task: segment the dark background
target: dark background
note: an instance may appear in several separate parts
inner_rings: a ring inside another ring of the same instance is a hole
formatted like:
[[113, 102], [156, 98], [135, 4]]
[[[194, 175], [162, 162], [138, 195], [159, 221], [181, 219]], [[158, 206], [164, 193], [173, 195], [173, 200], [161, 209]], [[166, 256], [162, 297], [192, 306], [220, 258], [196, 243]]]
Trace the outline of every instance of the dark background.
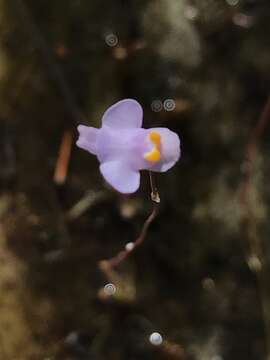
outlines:
[[[268, 116], [270, 112], [269, 88], [270, 84], [270, 3], [266, 0], [58, 0], [0, 0], [0, 337], [0, 359], [7, 360], [139, 360], [143, 359], [254, 360], [266, 359], [270, 351], [269, 232], [270, 176]], [[135, 240], [151, 209], [148, 174], [144, 173], [140, 190], [132, 196], [117, 194], [105, 184], [99, 172], [96, 158], [75, 147], [78, 122], [99, 127], [102, 113], [117, 100], [132, 97], [144, 106], [144, 127], [165, 126], [178, 133], [182, 141], [182, 159], [172, 170], [156, 177], [161, 198], [160, 212], [150, 228], [145, 242], [124, 262], [117, 268], [111, 279], [98, 268], [99, 261], [113, 256], [127, 243]], [[154, 331], [161, 334], [164, 342], [157, 347], [148, 339]], [[110, 297], [106, 292], [104, 286], [113, 281], [117, 291]], [[55, 175], [60, 163], [62, 177]], [[67, 163], [68, 155], [71, 145], [71, 157]]]

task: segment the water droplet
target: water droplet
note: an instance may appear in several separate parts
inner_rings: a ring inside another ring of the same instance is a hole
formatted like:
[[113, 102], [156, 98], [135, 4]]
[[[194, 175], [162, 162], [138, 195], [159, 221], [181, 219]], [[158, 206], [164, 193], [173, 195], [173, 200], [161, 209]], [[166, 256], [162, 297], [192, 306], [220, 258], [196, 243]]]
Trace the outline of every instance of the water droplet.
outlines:
[[156, 112], [160, 112], [161, 111], [163, 106], [162, 107], [162, 103], [161, 101], [157, 99], [157, 100], [152, 101], [151, 106], [152, 111]]
[[115, 294], [116, 292], [116, 288], [114, 284], [110, 283], [109, 283], [105, 285], [104, 288], [104, 292], [107, 296], [111, 296]]
[[176, 105], [174, 100], [172, 99], [167, 99], [165, 100], [163, 105], [165, 110], [168, 111], [173, 111], [175, 109]]
[[117, 45], [118, 43], [118, 38], [115, 34], [111, 33], [107, 34], [105, 37], [105, 41], [108, 46], [113, 47]]
[[125, 249], [128, 251], [132, 251], [134, 248], [134, 243], [132, 242], [130, 242], [126, 244]]
[[155, 346], [158, 346], [162, 344], [163, 340], [163, 339], [160, 333], [156, 332], [154, 332], [150, 335], [149, 339], [150, 343]]

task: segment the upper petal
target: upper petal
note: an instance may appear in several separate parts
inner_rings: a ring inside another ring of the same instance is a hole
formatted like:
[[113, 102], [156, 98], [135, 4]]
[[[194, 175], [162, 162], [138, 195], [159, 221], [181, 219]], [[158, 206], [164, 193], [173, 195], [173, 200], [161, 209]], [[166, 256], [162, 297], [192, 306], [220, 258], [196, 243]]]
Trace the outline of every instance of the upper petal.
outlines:
[[110, 107], [104, 114], [102, 120], [102, 124], [116, 129], [133, 128], [138, 128], [142, 126], [143, 114], [143, 110], [140, 104], [136, 100], [130, 99], [126, 99], [118, 102]]
[[100, 170], [105, 179], [113, 188], [122, 193], [126, 194], [135, 192], [139, 188], [140, 182], [140, 175], [139, 171], [133, 170], [127, 165], [121, 161], [114, 161], [106, 162], [100, 165]]

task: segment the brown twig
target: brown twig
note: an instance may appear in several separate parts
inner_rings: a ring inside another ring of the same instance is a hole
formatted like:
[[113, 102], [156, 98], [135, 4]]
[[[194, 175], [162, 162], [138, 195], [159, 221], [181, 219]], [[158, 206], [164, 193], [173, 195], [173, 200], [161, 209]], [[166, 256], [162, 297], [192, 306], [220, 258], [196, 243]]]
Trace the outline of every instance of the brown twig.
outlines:
[[112, 269], [120, 265], [138, 246], [142, 244], [146, 237], [148, 232], [149, 227], [156, 217], [158, 213], [160, 200], [159, 194], [154, 179], [152, 172], [149, 172], [150, 179], [151, 193], [151, 197], [153, 204], [153, 208], [151, 213], [144, 223], [140, 233], [136, 240], [127, 244], [124, 249], [120, 251], [117, 255], [107, 260], [102, 260], [99, 265], [101, 270], [106, 273], [109, 279], [111, 278], [111, 273]]
[[54, 175], [54, 181], [57, 185], [61, 185], [65, 183], [67, 176], [69, 163], [70, 159], [72, 144], [73, 139], [71, 130], [66, 130], [63, 135], [61, 143], [57, 160]]
[[82, 123], [84, 119], [84, 117], [80, 110], [72, 91], [70, 86], [63, 72], [61, 66], [57, 62], [54, 54], [48, 43], [40, 30], [38, 25], [35, 21], [29, 9], [26, 1], [22, 0], [15, 0], [14, 4], [16, 5], [15, 9], [17, 10], [23, 24], [22, 28], [26, 30], [31, 40], [40, 52], [42, 56], [42, 59], [48, 70], [53, 80], [54, 80], [60, 91], [66, 108], [72, 119], [75, 125]]

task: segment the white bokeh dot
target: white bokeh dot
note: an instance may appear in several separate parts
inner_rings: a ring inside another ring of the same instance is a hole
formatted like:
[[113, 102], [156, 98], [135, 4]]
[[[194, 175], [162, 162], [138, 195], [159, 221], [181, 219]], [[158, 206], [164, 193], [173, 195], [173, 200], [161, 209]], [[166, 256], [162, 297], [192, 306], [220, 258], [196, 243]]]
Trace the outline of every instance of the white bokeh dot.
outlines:
[[113, 33], [109, 33], [105, 35], [105, 41], [108, 46], [113, 47], [117, 45], [118, 43], [118, 38], [116, 34]]
[[149, 340], [152, 345], [157, 346], [161, 345], [163, 341], [163, 339], [160, 333], [156, 332], [154, 332], [149, 336]]
[[176, 105], [174, 100], [172, 99], [166, 99], [163, 104], [165, 110], [168, 111], [173, 111], [175, 109]]
[[132, 251], [134, 247], [134, 243], [132, 242], [130, 242], [126, 244], [125, 249], [128, 251]]
[[155, 99], [157, 100], [153, 100], [151, 104], [151, 107], [152, 111], [156, 112], [160, 112], [161, 111], [163, 107], [162, 102], [161, 100]]
[[110, 283], [106, 284], [104, 287], [104, 291], [106, 295], [111, 296], [115, 294], [116, 290], [116, 288], [114, 284]]

